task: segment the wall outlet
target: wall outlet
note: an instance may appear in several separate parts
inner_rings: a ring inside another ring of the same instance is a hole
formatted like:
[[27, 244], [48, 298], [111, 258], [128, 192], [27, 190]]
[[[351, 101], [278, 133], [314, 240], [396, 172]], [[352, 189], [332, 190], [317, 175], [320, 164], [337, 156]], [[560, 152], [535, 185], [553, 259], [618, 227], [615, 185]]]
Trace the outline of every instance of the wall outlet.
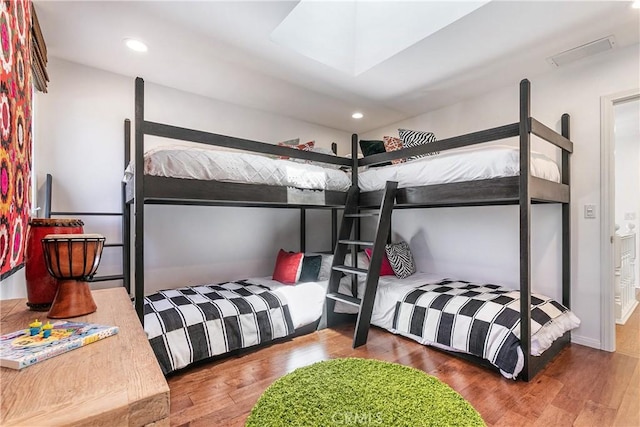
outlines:
[[623, 219], [632, 221], [636, 219], [636, 212], [626, 212]]
[[584, 205], [584, 217], [588, 219], [595, 219], [596, 217], [596, 205], [592, 204], [588, 204]]

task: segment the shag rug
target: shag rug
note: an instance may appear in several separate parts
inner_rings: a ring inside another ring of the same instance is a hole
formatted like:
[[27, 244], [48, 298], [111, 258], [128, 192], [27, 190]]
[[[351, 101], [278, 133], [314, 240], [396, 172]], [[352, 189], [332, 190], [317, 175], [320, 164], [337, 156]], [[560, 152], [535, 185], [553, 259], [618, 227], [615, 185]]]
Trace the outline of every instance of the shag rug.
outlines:
[[252, 410], [246, 425], [250, 427], [289, 426], [321, 427], [334, 426], [485, 426], [484, 422], [477, 411], [461, 396], [447, 385], [436, 378], [416, 369], [393, 363], [367, 359], [347, 358], [325, 361], [295, 370], [274, 382], [262, 395]]

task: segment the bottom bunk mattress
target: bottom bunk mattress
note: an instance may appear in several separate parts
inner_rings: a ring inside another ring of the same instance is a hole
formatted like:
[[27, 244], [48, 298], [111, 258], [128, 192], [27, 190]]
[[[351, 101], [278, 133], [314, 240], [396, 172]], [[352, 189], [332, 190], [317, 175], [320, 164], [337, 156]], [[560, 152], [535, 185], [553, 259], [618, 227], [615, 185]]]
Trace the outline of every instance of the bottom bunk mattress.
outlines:
[[182, 368], [192, 363], [235, 350], [262, 344], [291, 335], [299, 328], [312, 323], [320, 318], [325, 298], [327, 281], [298, 283], [294, 285], [285, 285], [270, 278], [253, 278], [216, 284], [193, 286], [161, 291], [145, 297], [144, 306], [144, 328], [164, 375]]
[[[520, 292], [491, 284], [482, 284], [444, 278], [426, 273], [417, 273], [405, 279], [400, 279], [394, 276], [382, 276], [380, 280], [374, 306], [371, 323], [395, 333], [408, 337], [425, 345], [430, 345], [451, 351], [466, 353], [485, 359], [498, 368], [504, 377], [515, 379], [523, 368], [524, 358], [520, 343]], [[570, 310], [548, 297], [537, 294], [531, 294], [531, 354], [538, 357], [566, 332], [579, 326], [580, 321]], [[342, 279], [340, 293], [350, 293], [351, 281]], [[341, 305], [335, 309], [342, 312], [350, 312], [349, 306]], [[359, 283], [358, 293], [362, 294], [365, 285]]]

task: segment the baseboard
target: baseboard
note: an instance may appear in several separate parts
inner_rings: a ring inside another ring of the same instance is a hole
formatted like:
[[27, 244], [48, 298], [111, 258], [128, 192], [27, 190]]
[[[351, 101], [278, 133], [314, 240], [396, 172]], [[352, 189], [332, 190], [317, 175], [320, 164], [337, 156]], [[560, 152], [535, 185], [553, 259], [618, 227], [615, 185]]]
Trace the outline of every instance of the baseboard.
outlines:
[[601, 344], [600, 340], [598, 340], [581, 336], [574, 334], [572, 334], [571, 338], [571, 342], [577, 344], [597, 349], [601, 349]]
[[626, 309], [624, 314], [622, 315], [620, 319], [616, 319], [616, 324], [623, 325], [627, 322], [630, 316], [631, 316], [638, 305], [638, 301], [636, 300], [631, 304], [629, 308]]

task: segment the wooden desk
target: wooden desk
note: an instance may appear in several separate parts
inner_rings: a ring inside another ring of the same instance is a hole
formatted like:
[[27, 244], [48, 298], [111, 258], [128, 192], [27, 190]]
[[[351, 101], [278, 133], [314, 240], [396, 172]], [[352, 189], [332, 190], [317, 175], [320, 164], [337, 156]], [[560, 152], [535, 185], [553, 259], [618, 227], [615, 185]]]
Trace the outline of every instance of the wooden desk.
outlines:
[[[92, 291], [98, 310], [87, 316], [76, 317], [72, 320], [116, 326], [120, 328], [118, 334], [19, 370], [0, 368], [0, 425], [25, 425], [32, 426], [71, 425], [112, 426], [121, 425], [138, 426], [142, 425], [169, 426], [169, 389], [124, 287]], [[0, 301], [0, 333], [5, 334], [22, 328], [35, 318], [45, 319], [46, 313], [27, 310], [25, 299]]]

